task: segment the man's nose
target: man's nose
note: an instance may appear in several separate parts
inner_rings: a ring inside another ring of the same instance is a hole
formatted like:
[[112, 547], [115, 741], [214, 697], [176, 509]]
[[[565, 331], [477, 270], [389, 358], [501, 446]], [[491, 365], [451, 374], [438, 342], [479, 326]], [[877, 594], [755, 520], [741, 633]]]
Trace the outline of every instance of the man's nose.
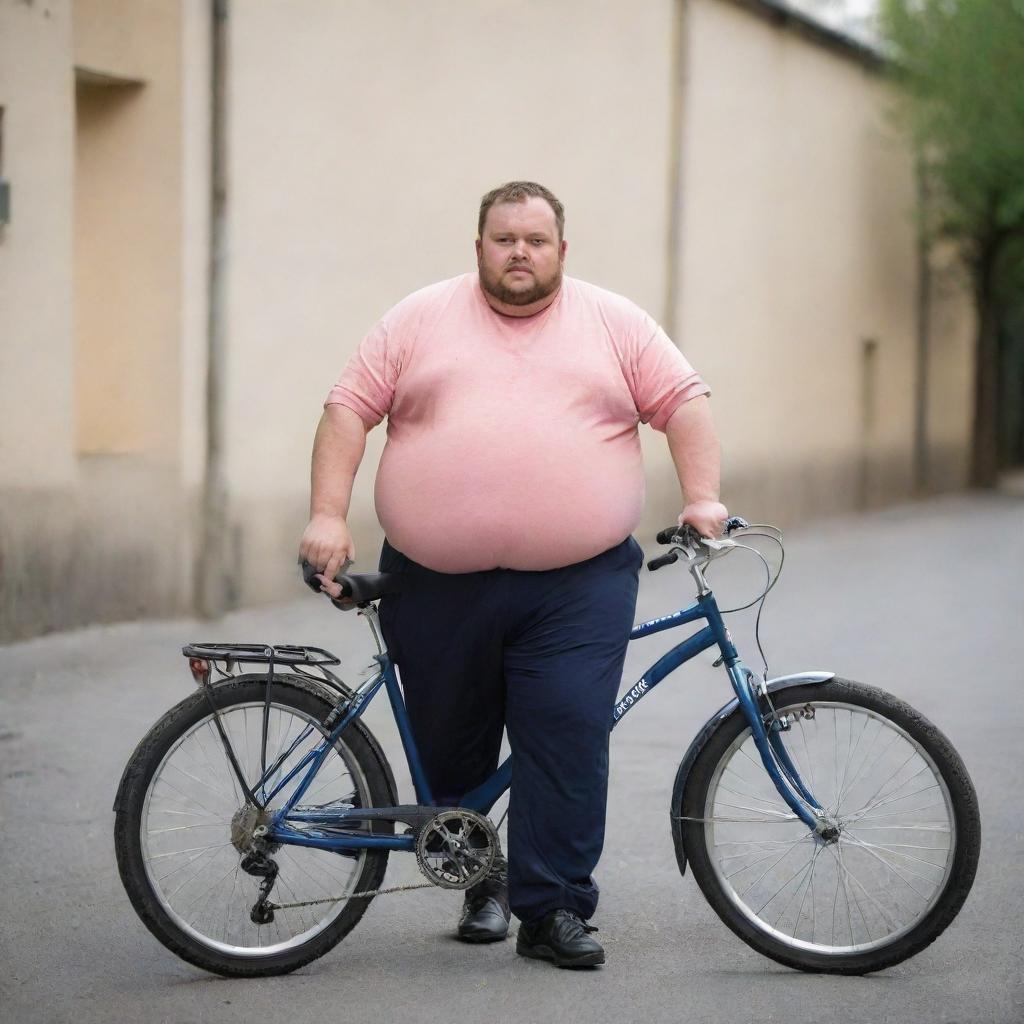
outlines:
[[527, 252], [527, 247], [525, 239], [517, 239], [514, 244], [514, 253], [518, 256], [525, 256]]

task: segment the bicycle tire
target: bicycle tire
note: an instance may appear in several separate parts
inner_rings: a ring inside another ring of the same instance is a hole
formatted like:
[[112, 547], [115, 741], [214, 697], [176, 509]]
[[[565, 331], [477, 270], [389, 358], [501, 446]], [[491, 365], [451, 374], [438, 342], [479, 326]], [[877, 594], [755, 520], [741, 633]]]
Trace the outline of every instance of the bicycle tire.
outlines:
[[[856, 975], [876, 972], [904, 961], [932, 943], [957, 916], [973, 884], [980, 849], [980, 818], [975, 790], [963, 762], [946, 737], [918, 711], [883, 690], [839, 678], [820, 684], [794, 686], [771, 695], [778, 714], [789, 714], [793, 723], [782, 739], [811, 793], [846, 822], [835, 844], [819, 843], [777, 794], [755, 750], [748, 724], [738, 709], [723, 720], [707, 740], [673, 798], [672, 815], [680, 824], [683, 844], [697, 884], [721, 920], [750, 947], [780, 963], [803, 971]], [[877, 769], [883, 783], [875, 792], [860, 777]], [[818, 909], [823, 910], [822, 933], [829, 929], [829, 941], [818, 941]], [[818, 893], [814, 887], [815, 870], [824, 855]], [[847, 931], [835, 925], [845, 903]], [[729, 838], [749, 832], [758, 836], [753, 841]], [[824, 761], [826, 770], [813, 779], [814, 767]], [[829, 779], [829, 752], [835, 771]], [[778, 878], [788, 879], [772, 892]]]
[[[165, 714], [139, 744], [126, 767], [115, 809], [115, 849], [120, 877], [134, 909], [148, 929], [164, 946], [194, 966], [225, 976], [252, 977], [286, 974], [324, 955], [352, 930], [366, 911], [373, 897], [351, 898], [321, 909], [277, 911], [275, 924], [260, 926], [244, 920], [255, 900], [259, 879], [238, 870], [241, 855], [231, 844], [228, 786], [237, 798], [240, 791], [216, 732], [207, 694], [197, 690]], [[272, 900], [288, 901], [287, 883], [295, 893], [329, 896], [379, 889], [385, 875], [387, 850], [363, 850], [355, 857], [288, 845], [271, 855], [282, 863]], [[388, 806], [396, 803], [390, 772], [373, 737], [358, 720], [347, 727], [310, 789], [311, 794], [330, 768], [340, 770], [331, 792], [351, 789], [350, 803], [361, 806]], [[277, 742], [283, 752], [303, 722], [314, 726], [308, 745], [327, 732], [322, 725], [334, 706], [303, 679], [280, 674], [273, 684], [271, 712], [277, 712]], [[249, 675], [213, 685], [208, 692], [230, 736], [247, 738], [263, 726], [251, 723], [248, 708], [261, 717], [266, 694], [266, 675]], [[176, 887], [180, 878], [198, 877], [199, 869], [220, 860], [214, 878], [227, 866], [222, 891], [232, 886], [221, 925], [224, 938], [218, 938], [200, 915], [213, 913], [205, 906], [223, 895], [215, 886], [199, 894], [195, 921], [183, 914], [187, 891], [180, 899], [160, 880], [155, 863], [163, 857]], [[194, 838], [173, 841], [212, 843], [193, 857], [194, 848], [153, 852], [164, 836], [180, 832]], [[203, 803], [193, 812], [183, 790], [198, 788]], [[262, 942], [261, 927], [275, 928], [279, 941]], [[253, 764], [252, 746], [236, 753], [243, 765]], [[374, 832], [391, 832], [394, 826], [381, 821], [373, 825]], [[339, 891], [328, 892], [333, 877], [348, 884]], [[203, 786], [214, 788], [211, 779], [219, 784], [220, 796], [211, 796]], [[289, 929], [302, 929], [308, 919], [313, 924], [287, 939]], [[256, 933], [255, 945], [245, 945], [252, 930]], [[259, 776], [257, 771], [247, 780], [251, 787]], [[227, 942], [228, 932], [243, 938]]]

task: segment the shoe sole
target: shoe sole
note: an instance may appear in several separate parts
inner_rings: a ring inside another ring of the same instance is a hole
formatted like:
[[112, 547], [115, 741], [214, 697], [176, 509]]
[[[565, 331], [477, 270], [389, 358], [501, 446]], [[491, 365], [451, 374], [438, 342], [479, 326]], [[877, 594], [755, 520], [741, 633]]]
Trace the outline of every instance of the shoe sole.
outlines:
[[484, 944], [498, 942], [506, 940], [508, 936], [507, 932], [503, 934], [499, 935], [491, 933], [484, 933], [480, 934], [466, 933], [459, 931], [456, 936], [459, 941], [472, 944]]
[[546, 945], [528, 946], [517, 944], [516, 952], [523, 957], [550, 962], [559, 968], [581, 968], [601, 966], [605, 963], [605, 953], [601, 951], [583, 954], [575, 958], [568, 958], [560, 956], [552, 949]]

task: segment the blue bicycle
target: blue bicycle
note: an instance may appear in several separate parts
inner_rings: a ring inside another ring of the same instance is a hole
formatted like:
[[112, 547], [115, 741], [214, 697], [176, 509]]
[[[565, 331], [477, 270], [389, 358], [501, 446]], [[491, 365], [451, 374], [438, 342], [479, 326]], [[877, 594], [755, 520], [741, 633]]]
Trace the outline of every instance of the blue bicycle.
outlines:
[[[120, 875], [136, 912], [158, 940], [188, 962], [226, 976], [285, 974], [325, 954], [352, 930], [376, 895], [419, 886], [382, 887], [389, 852], [413, 852], [427, 885], [464, 890], [487, 874], [498, 850], [498, 835], [487, 814], [512, 781], [510, 759], [456, 807], [435, 806], [419, 758], [402, 695], [400, 670], [383, 646], [374, 601], [401, 589], [401, 578], [384, 574], [339, 575], [345, 595], [334, 602], [367, 618], [377, 644], [377, 672], [353, 690], [332, 672], [340, 660], [320, 647], [193, 643], [183, 649], [199, 688], [162, 717], [140, 743], [126, 767], [115, 799], [115, 844]], [[677, 666], [715, 646], [734, 695], [701, 729], [678, 765], [669, 818], [680, 872], [689, 865], [704, 895], [727, 926], [762, 955], [801, 970], [853, 974], [880, 970], [914, 955], [938, 937], [959, 912], [974, 879], [980, 844], [980, 820], [974, 787], [958, 754], [939, 730], [906, 703], [880, 690], [838, 678], [831, 672], [808, 672], [768, 680], [742, 663], [706, 577], [710, 562], [740, 548], [761, 553], [745, 541], [758, 535], [782, 542], [778, 531], [732, 519], [721, 541], [702, 540], [688, 528], [672, 527], [657, 536], [671, 550], [647, 564], [652, 571], [683, 558], [697, 587], [694, 605], [634, 627], [631, 639], [702, 621], [703, 627], [663, 655], [613, 708], [613, 726]], [[402, 805], [385, 754], [360, 717], [380, 689], [387, 692], [408, 761], [417, 802]], [[757, 599], [761, 606], [778, 577], [782, 561]]]

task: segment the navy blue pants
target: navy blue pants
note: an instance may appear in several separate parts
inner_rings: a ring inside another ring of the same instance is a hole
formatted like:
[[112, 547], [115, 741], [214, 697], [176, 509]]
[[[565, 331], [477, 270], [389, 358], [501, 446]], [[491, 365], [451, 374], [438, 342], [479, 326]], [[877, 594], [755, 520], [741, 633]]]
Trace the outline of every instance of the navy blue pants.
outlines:
[[604, 838], [611, 717], [634, 615], [642, 550], [631, 537], [596, 557], [559, 569], [535, 572], [500, 569], [464, 574], [440, 574], [417, 564], [384, 542], [380, 571], [403, 573], [408, 578], [402, 594], [380, 601], [381, 625], [392, 657], [399, 666], [414, 736], [436, 803], [453, 805], [487, 778], [497, 767], [503, 728], [507, 728], [513, 759], [508, 838], [510, 908], [521, 920], [532, 921], [557, 908], [572, 909], [585, 919], [595, 912], [599, 890], [591, 874], [600, 857]]

